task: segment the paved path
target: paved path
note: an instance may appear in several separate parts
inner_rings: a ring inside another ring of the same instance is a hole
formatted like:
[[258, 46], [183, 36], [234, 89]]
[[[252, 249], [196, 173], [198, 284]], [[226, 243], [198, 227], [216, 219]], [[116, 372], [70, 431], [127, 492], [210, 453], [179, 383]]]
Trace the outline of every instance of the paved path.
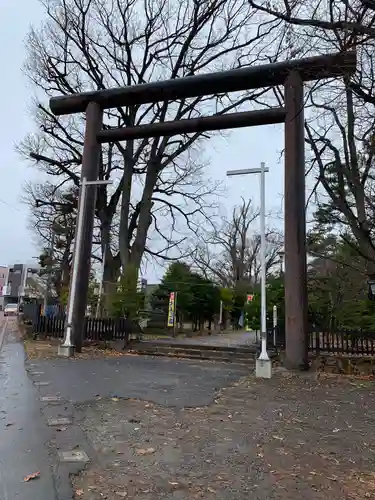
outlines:
[[42, 394], [58, 394], [63, 398], [75, 403], [87, 402], [98, 397], [120, 396], [126, 398], [133, 398], [155, 402], [162, 405], [182, 407], [187, 406], [196, 406], [208, 404], [214, 399], [217, 390], [231, 384], [244, 375], [249, 373], [249, 369], [218, 362], [207, 362], [188, 360], [176, 360], [169, 358], [134, 356], [125, 356], [106, 359], [80, 360], [71, 360], [59, 359], [39, 361], [33, 360], [34, 371], [43, 372], [43, 377], [36, 375], [34, 381], [42, 380], [49, 382], [48, 386], [38, 388]]
[[160, 343], [176, 344], [197, 345], [201, 345], [239, 347], [250, 346], [255, 344], [256, 340], [256, 331], [248, 332], [241, 331], [237, 332], [227, 333], [199, 337], [170, 339], [159, 339], [153, 342]]
[[[40, 412], [40, 406], [37, 391], [27, 376], [24, 367], [24, 352], [22, 344], [16, 341], [11, 330], [13, 320], [9, 320], [8, 327], [2, 332], [3, 317], [0, 317], [0, 345], [3, 344], [0, 354], [0, 500], [55, 500], [56, 496], [49, 458], [45, 443], [48, 439], [48, 429], [45, 425]], [[23, 477], [35, 472], [40, 472], [40, 479], [28, 482], [23, 482]]]

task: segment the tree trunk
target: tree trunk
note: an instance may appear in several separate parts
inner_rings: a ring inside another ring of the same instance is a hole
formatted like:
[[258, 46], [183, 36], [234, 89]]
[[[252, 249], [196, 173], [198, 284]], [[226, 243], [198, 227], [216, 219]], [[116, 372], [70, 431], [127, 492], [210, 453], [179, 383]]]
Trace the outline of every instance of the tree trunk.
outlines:
[[117, 284], [118, 279], [120, 274], [120, 258], [117, 256], [113, 257], [109, 251], [106, 258], [103, 276], [103, 286], [102, 293], [104, 297], [103, 303], [104, 309], [108, 314], [110, 307], [110, 299], [112, 295], [116, 292]]
[[129, 252], [129, 247], [132, 235], [129, 231], [130, 208], [132, 184], [133, 172], [134, 141], [128, 141], [126, 145], [125, 153], [123, 157], [124, 159], [124, 167], [122, 193], [121, 204], [119, 238], [119, 249], [122, 269], [125, 269], [129, 262], [130, 255]]
[[131, 247], [131, 260], [136, 269], [140, 269], [141, 262], [146, 244], [148, 230], [151, 224], [151, 212], [153, 204], [152, 197], [157, 179], [157, 166], [152, 164], [155, 162], [150, 161], [147, 170], [146, 179], [142, 199], [140, 203], [138, 225], [136, 235], [133, 243]]

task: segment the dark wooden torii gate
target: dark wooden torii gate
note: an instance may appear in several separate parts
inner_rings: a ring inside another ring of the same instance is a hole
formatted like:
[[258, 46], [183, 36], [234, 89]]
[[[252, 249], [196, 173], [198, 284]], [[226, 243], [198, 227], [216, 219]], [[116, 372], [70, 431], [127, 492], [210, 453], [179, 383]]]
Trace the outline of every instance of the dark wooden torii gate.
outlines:
[[[356, 53], [348, 52], [243, 68], [214, 73], [111, 89], [54, 97], [50, 101], [50, 109], [56, 116], [86, 112], [86, 125], [81, 176], [90, 181], [98, 180], [101, 143], [151, 137], [170, 136], [182, 134], [252, 126], [285, 122], [285, 293], [286, 365], [293, 369], [308, 369], [307, 275], [306, 252], [304, 117], [303, 82], [348, 75], [356, 71]], [[270, 87], [284, 84], [285, 107], [256, 111], [242, 112], [131, 127], [102, 130], [102, 116], [105, 109], [189, 98], [243, 90]], [[96, 196], [93, 194], [87, 197], [84, 209], [84, 235], [77, 260], [79, 270], [72, 326], [74, 344], [77, 350], [81, 350], [88, 288]]]

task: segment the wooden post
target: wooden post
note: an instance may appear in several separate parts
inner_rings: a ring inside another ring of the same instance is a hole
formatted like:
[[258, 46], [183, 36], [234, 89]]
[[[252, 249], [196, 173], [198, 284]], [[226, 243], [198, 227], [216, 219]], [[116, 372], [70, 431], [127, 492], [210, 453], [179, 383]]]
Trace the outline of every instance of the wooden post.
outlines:
[[289, 369], [308, 370], [308, 341], [307, 286], [306, 241], [305, 190], [304, 118], [304, 107], [303, 82], [298, 72], [292, 70], [285, 82], [285, 103], [286, 111], [285, 134], [285, 275], [285, 316], [286, 338], [286, 355], [285, 364]]
[[[80, 247], [79, 255], [77, 255], [78, 263], [77, 294], [75, 298], [72, 322], [72, 334], [75, 351], [80, 352], [82, 347], [85, 323], [85, 316], [87, 304], [88, 287], [91, 263], [92, 243], [97, 186], [86, 186], [87, 191], [83, 205], [82, 210], [84, 210], [83, 219], [83, 235]], [[86, 124], [82, 164], [81, 179], [86, 178], [87, 181], [93, 181], [98, 179], [99, 172], [101, 147], [97, 140], [97, 135], [102, 127], [102, 111], [99, 105], [91, 101], [86, 108]]]

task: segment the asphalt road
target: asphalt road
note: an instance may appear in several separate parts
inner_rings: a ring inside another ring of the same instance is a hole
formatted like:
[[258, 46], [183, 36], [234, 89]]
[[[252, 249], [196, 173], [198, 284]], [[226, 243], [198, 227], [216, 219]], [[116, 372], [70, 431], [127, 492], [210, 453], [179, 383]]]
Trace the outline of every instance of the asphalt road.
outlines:
[[230, 385], [244, 375], [249, 374], [249, 368], [217, 362], [199, 362], [191, 360], [179, 360], [167, 358], [140, 356], [125, 356], [119, 358], [84, 360], [66, 360], [62, 359], [39, 361], [33, 360], [34, 370], [43, 372], [43, 377], [38, 376], [33, 377], [35, 381], [42, 380], [50, 384], [39, 388], [40, 394], [59, 394], [62, 398], [74, 403], [83, 403], [95, 399], [99, 396], [104, 398], [115, 396], [151, 401], [164, 406], [184, 407], [209, 405], [213, 400], [217, 391], [223, 387]]
[[[15, 341], [9, 327], [4, 331], [4, 342], [2, 342], [1, 335], [3, 318], [0, 318], [0, 346], [3, 344], [0, 354], [0, 500], [55, 500], [56, 496], [49, 456], [45, 444], [48, 440], [48, 434], [49, 430], [42, 417], [38, 391], [34, 387], [27, 375], [24, 368], [24, 352], [22, 344]], [[23, 477], [36, 472], [40, 472], [40, 478], [29, 482], [24, 482]]]

